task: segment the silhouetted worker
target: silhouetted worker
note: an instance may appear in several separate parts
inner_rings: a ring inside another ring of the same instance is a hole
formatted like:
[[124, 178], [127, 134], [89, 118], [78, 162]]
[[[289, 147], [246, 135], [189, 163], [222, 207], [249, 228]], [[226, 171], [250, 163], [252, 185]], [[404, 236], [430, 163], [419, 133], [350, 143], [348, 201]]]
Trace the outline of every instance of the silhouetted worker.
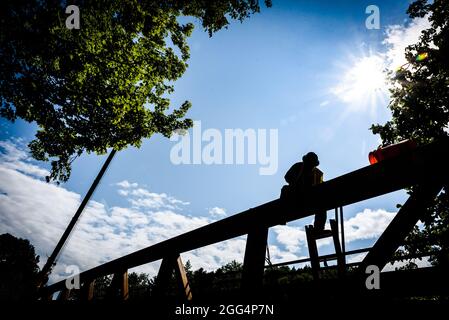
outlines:
[[[318, 156], [314, 152], [310, 152], [302, 157], [303, 162], [295, 163], [287, 172], [284, 177], [288, 185], [284, 186], [281, 191], [281, 199], [288, 200], [300, 197], [302, 192], [306, 189], [316, 184], [323, 182], [323, 173], [317, 167], [319, 164]], [[314, 228], [315, 232], [319, 233], [323, 231], [327, 217], [327, 210], [323, 210], [315, 213]]]

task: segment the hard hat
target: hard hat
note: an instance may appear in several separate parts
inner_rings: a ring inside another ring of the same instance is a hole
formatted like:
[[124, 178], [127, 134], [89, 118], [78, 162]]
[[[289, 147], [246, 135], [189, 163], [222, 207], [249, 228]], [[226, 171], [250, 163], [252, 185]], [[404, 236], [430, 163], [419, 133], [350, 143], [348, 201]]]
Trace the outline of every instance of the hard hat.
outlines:
[[305, 155], [304, 155], [302, 159], [304, 163], [305, 162], [312, 164], [314, 166], [318, 166], [319, 164], [319, 162], [317, 154], [313, 152], [310, 152]]

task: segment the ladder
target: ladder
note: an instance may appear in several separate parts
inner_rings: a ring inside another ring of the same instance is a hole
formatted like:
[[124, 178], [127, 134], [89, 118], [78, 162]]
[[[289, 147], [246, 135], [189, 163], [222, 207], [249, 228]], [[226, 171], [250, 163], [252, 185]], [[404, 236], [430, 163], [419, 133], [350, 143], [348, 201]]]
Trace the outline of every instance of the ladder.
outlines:
[[320, 276], [320, 258], [318, 252], [316, 240], [331, 237], [333, 238], [335, 252], [337, 259], [337, 269], [339, 278], [343, 278], [345, 271], [345, 257], [341, 247], [339, 236], [338, 227], [338, 222], [334, 219], [330, 219], [329, 222], [330, 222], [331, 230], [324, 230], [317, 234], [314, 229], [314, 225], [307, 225], [305, 228], [308, 245], [309, 254], [312, 268], [312, 273], [314, 280], [319, 280]]

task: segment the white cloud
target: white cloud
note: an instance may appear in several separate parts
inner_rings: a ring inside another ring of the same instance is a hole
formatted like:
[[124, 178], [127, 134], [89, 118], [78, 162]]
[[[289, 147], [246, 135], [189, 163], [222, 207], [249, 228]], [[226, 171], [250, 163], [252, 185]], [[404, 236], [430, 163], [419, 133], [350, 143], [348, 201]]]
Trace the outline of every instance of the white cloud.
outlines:
[[129, 193], [129, 191], [122, 189], [120, 189], [117, 191], [119, 195], [123, 196], [127, 196]]
[[422, 18], [417, 18], [411, 21], [409, 25], [405, 26], [401, 25], [392, 25], [387, 28], [385, 40], [383, 42], [388, 48], [385, 58], [391, 71], [396, 69], [407, 62], [405, 58], [405, 50], [407, 46], [414, 44], [418, 42], [422, 31], [431, 27], [431, 25], [427, 17]]
[[214, 207], [210, 209], [209, 212], [210, 215], [215, 218], [221, 218], [226, 216], [226, 212], [224, 208], [216, 207]]
[[362, 212], [358, 213], [353, 217], [345, 221], [345, 240], [349, 242], [357, 240], [370, 239], [378, 237], [385, 229], [394, 217], [396, 213], [386, 211], [382, 209], [374, 210], [366, 209]]
[[115, 184], [115, 185], [119, 187], [127, 189], [128, 188], [134, 188], [138, 187], [138, 184], [136, 183], [130, 183], [129, 181], [125, 180], [122, 181]]
[[363, 260], [367, 254], [366, 252], [362, 253], [356, 254], [348, 256], [347, 257], [347, 263], [355, 263], [363, 261]]
[[299, 255], [290, 251], [286, 251], [282, 250], [277, 246], [273, 245], [269, 245], [270, 258], [272, 263], [277, 263], [295, 260], [296, 260], [304, 258], [308, 258], [305, 256]]
[[306, 238], [305, 231], [298, 227], [286, 226], [276, 226], [271, 229], [276, 233], [276, 239], [280, 244], [284, 245], [289, 252], [292, 253], [298, 252], [301, 246], [304, 246], [306, 242]]
[[329, 104], [330, 103], [329, 100], [325, 100], [323, 101], [318, 105], [321, 107], [323, 107]]
[[[345, 240], [347, 243], [359, 240], [372, 239], [379, 237], [388, 225], [395, 215], [397, 213], [388, 212], [382, 209], [374, 210], [366, 209], [362, 212], [358, 213], [353, 217], [345, 221]], [[272, 229], [276, 235], [277, 242], [283, 245], [291, 254], [298, 254], [301, 250], [307, 246], [306, 233], [305, 235], [304, 227], [290, 226], [275, 226]], [[331, 238], [325, 238], [317, 241], [317, 246], [320, 247], [332, 244]], [[330, 229], [329, 223], [327, 224], [325, 229]]]
[[212, 245], [200, 248], [199, 249], [182, 254], [183, 261], [191, 260], [193, 270], [201, 267], [207, 270], [211, 270], [216, 269], [233, 260], [240, 262], [243, 261], [246, 243], [246, 237], [239, 237]]
[[133, 208], [154, 209], [168, 208], [172, 210], [181, 208], [179, 207], [191, 204], [188, 202], [182, 201], [168, 195], [164, 193], [158, 193], [152, 192], [142, 187], [138, 188], [138, 183], [131, 183], [126, 180], [119, 182], [114, 185], [121, 187], [117, 191], [119, 195], [129, 197], [127, 198]]
[[0, 154], [0, 161], [4, 167], [5, 167], [22, 172], [26, 174], [38, 177], [44, 177], [49, 175], [48, 170], [43, 169], [31, 163], [31, 159], [27, 153], [23, 150], [19, 148], [18, 142], [14, 143], [11, 141], [0, 141], [0, 150], [4, 150]]
[[432, 266], [429, 260], [429, 257], [424, 257], [420, 259], [413, 259], [402, 261], [397, 261], [392, 264], [390, 263], [386, 264], [382, 270], [380, 271], [385, 272], [390, 271], [394, 271], [398, 268], [402, 267], [406, 265], [410, 262], [412, 262], [416, 264], [418, 268], [428, 267]]

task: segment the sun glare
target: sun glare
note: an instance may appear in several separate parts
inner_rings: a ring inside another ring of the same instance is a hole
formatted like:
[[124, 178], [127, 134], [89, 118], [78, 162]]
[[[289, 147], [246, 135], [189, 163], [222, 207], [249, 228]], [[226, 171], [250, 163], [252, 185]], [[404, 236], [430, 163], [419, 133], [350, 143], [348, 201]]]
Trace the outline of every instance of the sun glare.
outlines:
[[339, 84], [332, 89], [332, 93], [339, 97], [343, 102], [347, 103], [349, 109], [355, 111], [365, 111], [368, 109], [372, 115], [375, 114], [377, 108], [380, 104], [385, 102], [388, 93], [386, 80], [384, 59], [378, 55], [372, 55], [354, 59], [351, 65], [344, 68]]

